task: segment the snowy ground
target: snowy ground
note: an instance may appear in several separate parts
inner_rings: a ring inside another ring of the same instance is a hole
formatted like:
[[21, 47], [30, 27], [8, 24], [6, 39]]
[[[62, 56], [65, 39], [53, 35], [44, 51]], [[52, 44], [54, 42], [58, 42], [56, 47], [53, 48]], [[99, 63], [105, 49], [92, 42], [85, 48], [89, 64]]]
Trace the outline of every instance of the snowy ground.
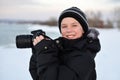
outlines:
[[101, 45], [102, 49], [101, 50], [98, 54], [96, 58], [96, 64], [98, 76], [98, 79], [96, 80], [120, 80], [120, 75], [119, 77], [120, 73], [120, 61], [119, 63], [120, 59], [120, 31], [115, 29], [112, 29], [108, 30], [99, 30], [100, 32], [100, 37]]
[[[96, 80], [120, 80], [120, 61], [119, 63], [120, 59], [120, 31], [116, 29], [111, 29], [107, 30], [103, 29], [99, 29], [100, 32], [100, 36], [99, 36], [101, 44], [101, 50], [98, 54], [95, 59], [96, 61], [96, 67], [98, 79]], [[31, 54], [31, 49], [19, 49], [15, 48], [15, 44], [12, 44], [12, 47], [5, 46], [1, 46], [0, 49], [0, 80], [32, 80], [28, 70], [29, 66], [29, 61]], [[59, 29], [53, 28], [44, 27], [43, 30], [47, 31], [47, 35], [48, 34], [55, 37], [52, 38], [58, 37], [57, 36], [59, 35], [58, 30]], [[31, 27], [28, 29], [32, 30], [37, 29], [37, 27], [31, 28]], [[52, 34], [53, 32], [55, 35]], [[50, 32], [51, 34], [49, 34]]]

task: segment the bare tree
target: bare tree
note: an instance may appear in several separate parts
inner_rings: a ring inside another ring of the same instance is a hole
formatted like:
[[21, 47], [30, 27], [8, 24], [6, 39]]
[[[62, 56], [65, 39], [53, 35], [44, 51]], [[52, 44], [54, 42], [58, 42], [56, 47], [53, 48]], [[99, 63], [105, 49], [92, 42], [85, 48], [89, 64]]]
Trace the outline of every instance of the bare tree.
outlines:
[[91, 27], [103, 28], [104, 26], [104, 22], [101, 17], [102, 17], [102, 13], [100, 11], [96, 12], [91, 11], [87, 11], [86, 14], [87, 14], [88, 22]]
[[119, 29], [120, 29], [120, 7], [118, 7], [114, 9], [114, 21]]
[[112, 21], [108, 19], [106, 22], [105, 27], [106, 28], [113, 28], [113, 22]]

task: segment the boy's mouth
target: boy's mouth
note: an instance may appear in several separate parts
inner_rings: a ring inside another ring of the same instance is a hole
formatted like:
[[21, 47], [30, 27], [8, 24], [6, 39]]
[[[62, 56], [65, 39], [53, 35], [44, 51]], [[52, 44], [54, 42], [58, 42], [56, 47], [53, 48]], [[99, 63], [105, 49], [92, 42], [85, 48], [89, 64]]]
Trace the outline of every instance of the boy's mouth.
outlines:
[[66, 37], [70, 39], [73, 38], [74, 38], [75, 35], [66, 35]]

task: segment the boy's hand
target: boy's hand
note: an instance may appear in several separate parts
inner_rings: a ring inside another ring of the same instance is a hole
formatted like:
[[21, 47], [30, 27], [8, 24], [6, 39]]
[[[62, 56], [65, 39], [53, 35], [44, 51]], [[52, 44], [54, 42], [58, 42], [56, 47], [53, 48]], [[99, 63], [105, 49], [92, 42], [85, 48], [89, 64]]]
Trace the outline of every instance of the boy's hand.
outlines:
[[34, 46], [38, 43], [44, 39], [45, 38], [41, 35], [39, 36], [35, 36], [37, 37], [33, 39], [33, 44]]

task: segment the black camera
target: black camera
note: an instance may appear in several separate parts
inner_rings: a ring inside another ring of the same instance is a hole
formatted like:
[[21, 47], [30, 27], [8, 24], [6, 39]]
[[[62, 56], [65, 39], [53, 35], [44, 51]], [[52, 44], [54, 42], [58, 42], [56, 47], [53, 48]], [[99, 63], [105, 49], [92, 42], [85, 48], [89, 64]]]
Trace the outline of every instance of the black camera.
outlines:
[[37, 37], [36, 36], [42, 35], [45, 36], [45, 32], [40, 29], [41, 30], [37, 30], [31, 31], [31, 35], [17, 35], [16, 38], [16, 44], [17, 48], [32, 48], [33, 46], [33, 39]]

